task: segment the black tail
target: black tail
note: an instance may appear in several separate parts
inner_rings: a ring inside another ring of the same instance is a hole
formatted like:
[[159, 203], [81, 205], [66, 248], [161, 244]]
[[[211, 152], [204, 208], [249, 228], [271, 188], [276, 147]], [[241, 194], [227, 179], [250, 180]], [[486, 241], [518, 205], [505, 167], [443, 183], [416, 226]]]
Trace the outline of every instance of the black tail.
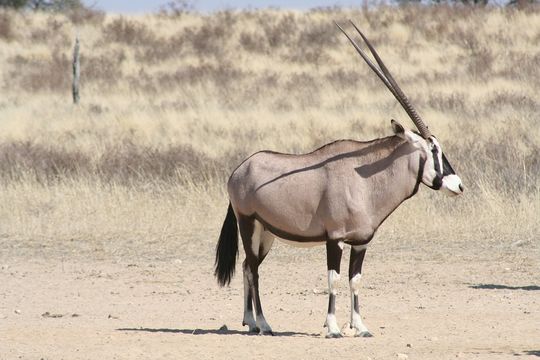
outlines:
[[238, 236], [237, 219], [230, 203], [229, 202], [228, 210], [221, 232], [218, 243], [216, 247], [215, 268], [214, 274], [216, 277], [219, 285], [222, 286], [229, 285], [234, 274], [235, 270], [236, 261], [238, 254]]

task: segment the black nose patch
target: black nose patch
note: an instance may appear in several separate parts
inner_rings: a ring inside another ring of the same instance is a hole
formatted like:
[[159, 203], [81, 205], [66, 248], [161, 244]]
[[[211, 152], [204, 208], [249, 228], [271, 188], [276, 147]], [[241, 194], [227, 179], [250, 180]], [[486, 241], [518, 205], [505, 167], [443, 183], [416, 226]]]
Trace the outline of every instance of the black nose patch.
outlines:
[[437, 190], [439, 190], [442, 186], [442, 175], [441, 177], [438, 173], [435, 178], [433, 180], [432, 185], [432, 189]]

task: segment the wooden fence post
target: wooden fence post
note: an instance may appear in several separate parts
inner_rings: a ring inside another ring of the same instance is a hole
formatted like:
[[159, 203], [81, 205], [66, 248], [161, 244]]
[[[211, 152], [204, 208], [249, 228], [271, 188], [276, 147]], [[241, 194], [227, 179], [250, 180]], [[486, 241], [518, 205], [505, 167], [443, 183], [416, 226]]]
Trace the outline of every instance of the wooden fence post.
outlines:
[[78, 34], [77, 35], [74, 48], [73, 55], [73, 73], [72, 92], [73, 100], [74, 104], [78, 104], [80, 99], [79, 88], [80, 72], [80, 68], [79, 47], [80, 47]]

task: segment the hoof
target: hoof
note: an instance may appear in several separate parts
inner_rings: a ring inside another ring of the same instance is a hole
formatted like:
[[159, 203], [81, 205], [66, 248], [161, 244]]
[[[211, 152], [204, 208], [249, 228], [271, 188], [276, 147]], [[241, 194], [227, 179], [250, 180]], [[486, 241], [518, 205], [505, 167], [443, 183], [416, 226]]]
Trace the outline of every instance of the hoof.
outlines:
[[361, 331], [363, 332], [356, 333], [355, 336], [356, 337], [373, 337], [373, 335], [368, 331]]
[[337, 338], [341, 338], [344, 336], [340, 333], [328, 333], [326, 336], [327, 339]]
[[251, 333], [259, 333], [259, 328], [255, 326], [249, 324], [245, 322], [242, 322], [242, 326], [244, 326], [248, 325], [249, 327], [249, 328], [248, 332]]
[[258, 335], [274, 336], [273, 332], [271, 331], [273, 330], [263, 330], [265, 331], [261, 331], [257, 332], [260, 334]]

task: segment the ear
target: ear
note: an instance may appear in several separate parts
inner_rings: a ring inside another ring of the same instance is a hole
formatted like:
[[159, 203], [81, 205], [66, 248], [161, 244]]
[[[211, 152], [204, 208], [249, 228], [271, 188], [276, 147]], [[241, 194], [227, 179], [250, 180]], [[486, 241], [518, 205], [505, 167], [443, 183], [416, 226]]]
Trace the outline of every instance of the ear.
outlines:
[[392, 118], [391, 122], [392, 128], [395, 134], [401, 138], [407, 141], [416, 147], [421, 147], [421, 145], [420, 141], [422, 137], [407, 129], [407, 130], [398, 122]]
[[402, 134], [404, 134], [405, 130], [403, 126], [400, 123], [393, 119], [391, 119], [391, 122], [392, 128], [395, 134], [401, 137]]

